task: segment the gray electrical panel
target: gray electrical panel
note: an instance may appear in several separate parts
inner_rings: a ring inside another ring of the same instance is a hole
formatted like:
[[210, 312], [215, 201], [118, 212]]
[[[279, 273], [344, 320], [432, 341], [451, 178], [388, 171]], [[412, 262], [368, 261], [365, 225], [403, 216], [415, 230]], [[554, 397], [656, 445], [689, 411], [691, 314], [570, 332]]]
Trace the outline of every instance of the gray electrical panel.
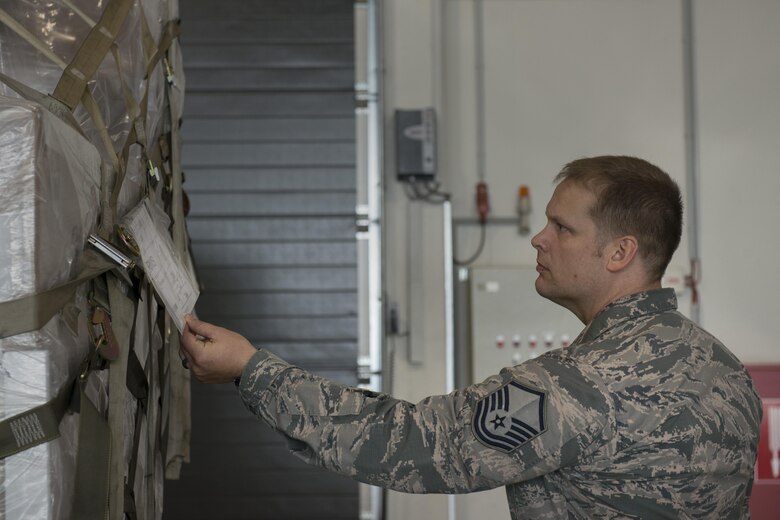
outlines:
[[416, 110], [395, 110], [397, 176], [399, 180], [418, 180], [429, 181], [435, 179], [437, 166], [436, 155], [436, 122], [434, 108], [427, 108]]
[[471, 269], [472, 344], [473, 382], [478, 382], [491, 375], [498, 373], [501, 368], [518, 364], [550, 350], [567, 347], [577, 336], [584, 326], [571, 312], [537, 295], [534, 284], [538, 275], [534, 266], [501, 268], [475, 268]]

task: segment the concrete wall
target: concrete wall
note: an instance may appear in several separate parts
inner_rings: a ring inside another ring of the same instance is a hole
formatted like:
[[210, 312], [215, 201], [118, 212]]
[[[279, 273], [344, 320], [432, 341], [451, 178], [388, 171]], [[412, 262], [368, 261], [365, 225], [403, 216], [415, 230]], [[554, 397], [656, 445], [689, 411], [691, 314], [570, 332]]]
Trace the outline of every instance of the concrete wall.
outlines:
[[[670, 173], [686, 192], [686, 142], [682, 0], [484, 0], [484, 24], [486, 180], [491, 193], [492, 217], [513, 217], [518, 185], [530, 185], [533, 208], [532, 233], [544, 224], [544, 207], [553, 191], [552, 178], [567, 161], [583, 156], [603, 154], [633, 154], [650, 160]], [[770, 0], [699, 0], [694, 2], [696, 99], [700, 169], [701, 322], [745, 362], [779, 362], [780, 355], [772, 340], [771, 322], [779, 313], [780, 275], [775, 265], [780, 246], [775, 229], [780, 207], [774, 199], [780, 188], [780, 34], [780, 3]], [[399, 306], [401, 335], [392, 338], [394, 395], [415, 401], [427, 395], [444, 392], [444, 315], [440, 208], [409, 203], [394, 176], [393, 109], [435, 106], [438, 112], [440, 176], [443, 190], [452, 193], [454, 218], [474, 217], [474, 187], [477, 181], [473, 2], [469, 0], [394, 0], [383, 3], [384, 97], [386, 117], [386, 287], [388, 302]], [[528, 236], [520, 237], [513, 226], [490, 226], [484, 252], [475, 266], [533, 265], [535, 256]], [[418, 497], [389, 493], [389, 518], [447, 518], [447, 497]], [[478, 242], [478, 227], [458, 226], [455, 235], [458, 257], [470, 256]], [[671, 266], [682, 273], [688, 273], [688, 230]], [[409, 343], [424, 350], [424, 362], [414, 367], [407, 362]], [[690, 312], [690, 290], [679, 296], [681, 311]]]

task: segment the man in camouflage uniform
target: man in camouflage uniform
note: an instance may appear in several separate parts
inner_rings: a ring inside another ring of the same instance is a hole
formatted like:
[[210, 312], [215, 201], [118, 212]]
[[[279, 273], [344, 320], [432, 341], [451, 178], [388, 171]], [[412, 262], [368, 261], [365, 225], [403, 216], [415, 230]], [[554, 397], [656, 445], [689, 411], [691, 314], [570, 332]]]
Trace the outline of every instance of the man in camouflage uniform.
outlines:
[[742, 364], [715, 338], [676, 311], [675, 292], [660, 287], [660, 279], [681, 237], [682, 206], [677, 185], [660, 169], [638, 158], [598, 157], [571, 162], [557, 177], [558, 184], [546, 211], [547, 225], [531, 242], [538, 252], [536, 291], [575, 313], [587, 326], [569, 348], [550, 352], [448, 395], [429, 397], [416, 404], [334, 383], [290, 365], [263, 349], [256, 350], [241, 335], [190, 318], [183, 335], [183, 353], [197, 378], [205, 382], [227, 382], [240, 375], [240, 395], [248, 409], [288, 438], [294, 454], [306, 461], [367, 483], [410, 493], [466, 493], [505, 485], [512, 519], [605, 518], [747, 518], [761, 415], [761, 403]]

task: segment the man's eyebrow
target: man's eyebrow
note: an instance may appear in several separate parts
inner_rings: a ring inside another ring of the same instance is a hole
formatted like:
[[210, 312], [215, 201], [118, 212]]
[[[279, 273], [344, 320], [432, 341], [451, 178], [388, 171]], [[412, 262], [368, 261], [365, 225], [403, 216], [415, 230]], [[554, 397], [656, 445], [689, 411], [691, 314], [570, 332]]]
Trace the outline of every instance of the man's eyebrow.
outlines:
[[575, 229], [571, 221], [559, 215], [553, 214], [548, 214], [547, 217], [549, 221], [555, 224], [562, 225], [569, 229], [573, 231]]

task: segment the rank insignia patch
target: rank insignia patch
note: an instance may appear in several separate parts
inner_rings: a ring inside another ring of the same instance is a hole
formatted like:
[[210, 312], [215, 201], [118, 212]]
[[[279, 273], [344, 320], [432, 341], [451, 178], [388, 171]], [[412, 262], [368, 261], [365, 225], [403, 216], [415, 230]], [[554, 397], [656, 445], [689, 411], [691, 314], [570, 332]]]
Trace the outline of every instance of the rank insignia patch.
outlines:
[[546, 394], [542, 391], [527, 387], [514, 381], [510, 382], [479, 401], [476, 406], [473, 421], [473, 431], [478, 440], [489, 447], [508, 453], [541, 434], [545, 429], [545, 410]]

